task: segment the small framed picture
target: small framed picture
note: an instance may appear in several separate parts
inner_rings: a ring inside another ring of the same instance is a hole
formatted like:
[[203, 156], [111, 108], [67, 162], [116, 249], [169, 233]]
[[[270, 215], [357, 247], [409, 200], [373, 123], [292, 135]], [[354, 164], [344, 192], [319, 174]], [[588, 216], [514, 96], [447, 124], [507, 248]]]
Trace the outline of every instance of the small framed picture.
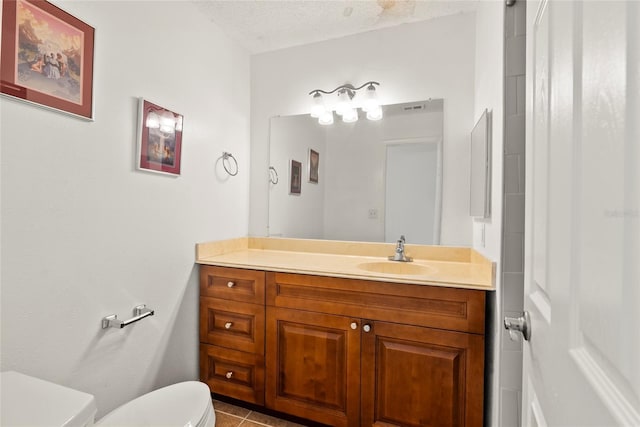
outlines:
[[290, 171], [290, 194], [295, 195], [301, 195], [302, 170], [302, 163], [294, 160], [291, 160]]
[[137, 169], [180, 176], [182, 135], [183, 131], [183, 116], [140, 97], [139, 103], [138, 126], [138, 140]]
[[20, 100], [76, 116], [83, 119], [93, 120], [93, 96], [94, 28], [47, 1], [41, 0], [2, 0], [2, 30], [0, 72], [0, 93]]
[[309, 182], [314, 183], [318, 183], [319, 158], [319, 153], [313, 149], [309, 149], [308, 162], [308, 172]]

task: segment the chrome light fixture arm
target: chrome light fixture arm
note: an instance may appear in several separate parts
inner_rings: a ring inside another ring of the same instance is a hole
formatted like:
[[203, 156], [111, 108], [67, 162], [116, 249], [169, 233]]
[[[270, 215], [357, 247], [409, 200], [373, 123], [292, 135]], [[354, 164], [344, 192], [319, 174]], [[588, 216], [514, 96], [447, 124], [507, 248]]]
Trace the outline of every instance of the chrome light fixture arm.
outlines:
[[309, 92], [309, 95], [314, 95], [320, 93], [329, 95], [334, 93], [342, 89], [346, 90], [349, 94], [351, 99], [357, 91], [361, 89], [370, 85], [380, 85], [380, 83], [375, 81], [369, 81], [356, 88], [352, 85], [348, 83], [337, 87], [330, 91], [325, 91], [321, 89], [316, 89]]

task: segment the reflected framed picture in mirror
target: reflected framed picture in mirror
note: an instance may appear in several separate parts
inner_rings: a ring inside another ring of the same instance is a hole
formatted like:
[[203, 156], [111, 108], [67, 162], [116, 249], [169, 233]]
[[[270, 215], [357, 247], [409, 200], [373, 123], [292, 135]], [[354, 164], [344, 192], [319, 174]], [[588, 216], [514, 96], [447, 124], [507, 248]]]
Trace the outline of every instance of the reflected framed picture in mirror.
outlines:
[[291, 160], [290, 167], [290, 195], [301, 195], [302, 170], [302, 163], [295, 160]]
[[309, 182], [318, 184], [319, 158], [319, 153], [313, 149], [309, 149], [308, 160], [308, 172]]

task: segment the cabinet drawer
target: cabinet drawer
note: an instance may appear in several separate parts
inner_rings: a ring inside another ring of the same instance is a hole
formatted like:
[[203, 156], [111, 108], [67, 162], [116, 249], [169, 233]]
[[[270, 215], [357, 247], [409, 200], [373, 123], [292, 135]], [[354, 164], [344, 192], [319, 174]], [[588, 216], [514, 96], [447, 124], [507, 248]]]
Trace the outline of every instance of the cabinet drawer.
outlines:
[[201, 342], [257, 354], [264, 355], [265, 313], [264, 305], [259, 305], [206, 297], [200, 297], [200, 338]]
[[200, 268], [200, 295], [258, 304], [264, 304], [265, 292], [265, 271], [249, 270], [202, 265]]
[[200, 379], [208, 385], [212, 392], [264, 406], [264, 387], [265, 379], [264, 356], [242, 352], [210, 345], [200, 344]]
[[266, 277], [267, 285], [266, 305], [272, 306], [305, 310], [420, 326], [480, 334], [484, 334], [485, 324], [485, 291], [451, 288], [440, 286], [419, 285], [336, 278], [330, 277], [268, 272]]

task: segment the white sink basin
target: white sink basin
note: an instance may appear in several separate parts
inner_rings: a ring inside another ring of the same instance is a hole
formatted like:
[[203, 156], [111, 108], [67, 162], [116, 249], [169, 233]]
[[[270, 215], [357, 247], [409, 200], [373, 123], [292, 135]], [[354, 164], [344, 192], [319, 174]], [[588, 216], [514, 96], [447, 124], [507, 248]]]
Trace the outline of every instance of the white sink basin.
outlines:
[[429, 275], [435, 271], [433, 268], [423, 265], [410, 262], [382, 261], [380, 262], [374, 262], [362, 263], [357, 265], [358, 268], [366, 271], [385, 274], [404, 275]]

